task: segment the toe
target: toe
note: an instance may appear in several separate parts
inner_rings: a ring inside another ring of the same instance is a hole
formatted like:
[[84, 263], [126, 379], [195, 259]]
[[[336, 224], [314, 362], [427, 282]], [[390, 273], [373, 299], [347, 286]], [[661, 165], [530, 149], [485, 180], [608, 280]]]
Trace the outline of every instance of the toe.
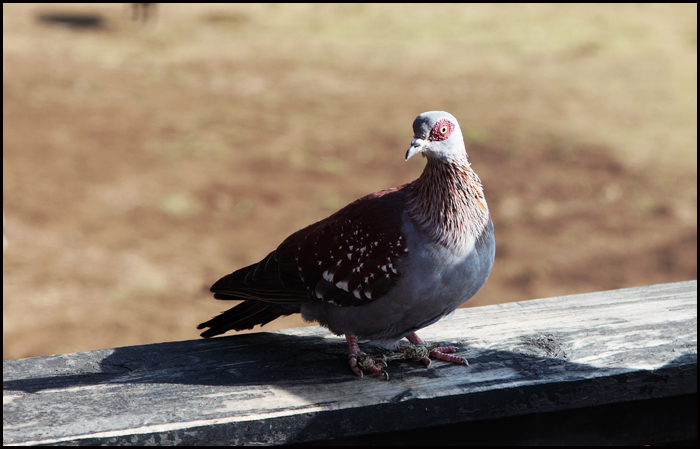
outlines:
[[431, 356], [437, 359], [454, 363], [463, 364], [468, 366], [468, 361], [464, 358], [455, 356], [450, 354], [446, 354], [442, 352], [438, 351], [431, 352]]
[[352, 370], [355, 374], [361, 377], [363, 377], [363, 373], [361, 369], [358, 366], [358, 358], [359, 354], [350, 354], [349, 357], [349, 363]]

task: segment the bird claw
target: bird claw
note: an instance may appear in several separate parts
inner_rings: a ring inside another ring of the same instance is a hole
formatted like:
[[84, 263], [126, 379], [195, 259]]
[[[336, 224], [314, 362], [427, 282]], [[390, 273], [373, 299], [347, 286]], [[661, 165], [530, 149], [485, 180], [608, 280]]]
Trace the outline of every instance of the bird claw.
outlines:
[[[457, 348], [454, 346], [429, 345], [419, 337], [415, 332], [406, 337], [413, 345], [425, 347], [429, 352], [428, 357], [433, 357], [433, 358], [449, 362], [461, 364], [468, 366], [468, 361], [464, 358], [451, 355], [449, 353], [457, 352]], [[425, 364], [425, 361], [422, 357], [421, 359]], [[429, 364], [425, 365], [429, 367]]]
[[399, 346], [399, 352], [392, 353], [387, 356], [387, 360], [421, 360], [427, 367], [431, 365], [430, 357], [453, 363], [463, 364], [468, 366], [468, 361], [464, 358], [448, 354], [457, 351], [457, 348], [453, 346], [441, 346], [438, 344], [428, 345], [424, 343], [420, 344], [411, 343]]
[[388, 380], [389, 376], [388, 372], [384, 369], [387, 365], [385, 356], [371, 356], [361, 351], [359, 354], [353, 353], [349, 354], [350, 364], [351, 368], [356, 375], [363, 377], [363, 371], [371, 371], [380, 377], [383, 376]]
[[406, 337], [411, 343], [398, 346], [399, 351], [377, 356], [369, 355], [361, 351], [354, 334], [346, 334], [346, 338], [349, 350], [349, 363], [352, 370], [357, 376], [364, 377], [364, 371], [370, 371], [381, 377], [385, 377], [389, 380], [389, 374], [385, 369], [389, 361], [396, 360], [418, 360], [423, 362], [427, 368], [431, 365], [430, 357], [449, 362], [469, 365], [466, 359], [449, 354], [458, 350], [453, 346], [441, 346], [438, 344], [429, 345], [414, 333]]
[[[460, 357], [445, 353], [446, 352], [455, 352], [454, 350], [450, 351], [444, 351], [439, 349], [445, 349], [438, 347], [438, 349], [431, 353], [431, 356], [437, 359], [445, 361], [454, 363], [463, 364], [469, 367], [469, 364], [466, 358]], [[451, 347], [446, 347], [449, 348]]]

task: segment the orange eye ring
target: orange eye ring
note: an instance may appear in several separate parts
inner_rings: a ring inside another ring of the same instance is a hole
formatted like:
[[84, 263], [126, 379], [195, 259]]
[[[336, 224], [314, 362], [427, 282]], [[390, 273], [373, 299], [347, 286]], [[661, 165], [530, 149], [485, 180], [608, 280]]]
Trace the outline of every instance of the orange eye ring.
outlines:
[[444, 125], [439, 129], [440, 133], [444, 135], [445, 134], [448, 132], [448, 127], [445, 125]]

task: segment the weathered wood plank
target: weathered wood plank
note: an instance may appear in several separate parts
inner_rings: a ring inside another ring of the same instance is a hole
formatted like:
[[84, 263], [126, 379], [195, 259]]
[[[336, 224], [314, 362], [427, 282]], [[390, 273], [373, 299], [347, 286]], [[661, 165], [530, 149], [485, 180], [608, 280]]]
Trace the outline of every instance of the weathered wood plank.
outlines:
[[[4, 444], [273, 444], [298, 443], [441, 426], [587, 408], [692, 395], [697, 393], [697, 282], [691, 281], [458, 310], [451, 321], [444, 320], [420, 332], [425, 340], [457, 344], [470, 362], [469, 368], [435, 361], [429, 370], [414, 361], [389, 365], [390, 382], [371, 376], [359, 379], [348, 370], [345, 341], [318, 327], [111, 349], [3, 362]], [[692, 438], [692, 428], [676, 438]]]

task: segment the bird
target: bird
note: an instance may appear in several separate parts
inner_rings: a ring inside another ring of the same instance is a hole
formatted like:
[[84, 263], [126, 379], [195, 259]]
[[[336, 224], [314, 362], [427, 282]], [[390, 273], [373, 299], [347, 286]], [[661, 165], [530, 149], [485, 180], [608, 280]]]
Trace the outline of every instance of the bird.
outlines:
[[[429, 345], [415, 333], [448, 315], [478, 292], [487, 280], [495, 260], [494, 226], [480, 179], [471, 168], [459, 124], [452, 114], [442, 111], [429, 111], [419, 115], [413, 122], [413, 138], [405, 156], [406, 161], [419, 153], [428, 160], [422, 174], [412, 182], [366, 195], [328, 216], [292, 234], [262, 260], [223, 277], [210, 287], [215, 299], [244, 301], [199, 326], [203, 338], [208, 338], [233, 330], [239, 331], [266, 324], [279, 317], [299, 313], [305, 321], [318, 323], [337, 335], [344, 335], [348, 346], [350, 368], [358, 377], [369, 371], [388, 379], [387, 362], [398, 359], [422, 360], [429, 367], [431, 358], [468, 365], [467, 359], [450, 354], [458, 350], [453, 346]], [[360, 349], [358, 341], [367, 341], [395, 352], [379, 355], [368, 355]]]

